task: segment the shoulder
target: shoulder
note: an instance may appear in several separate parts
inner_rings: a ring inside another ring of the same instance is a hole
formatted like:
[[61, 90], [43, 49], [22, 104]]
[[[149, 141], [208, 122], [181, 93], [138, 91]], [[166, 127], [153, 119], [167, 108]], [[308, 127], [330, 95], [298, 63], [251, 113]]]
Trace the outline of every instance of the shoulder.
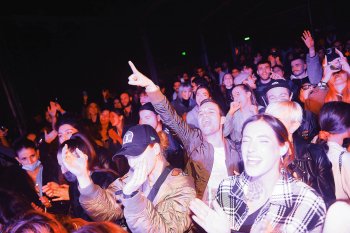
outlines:
[[189, 187], [194, 188], [194, 182], [192, 177], [191, 177], [187, 174], [181, 169], [177, 168], [173, 168], [170, 172], [168, 176], [167, 175], [166, 183], [170, 186], [174, 188]]

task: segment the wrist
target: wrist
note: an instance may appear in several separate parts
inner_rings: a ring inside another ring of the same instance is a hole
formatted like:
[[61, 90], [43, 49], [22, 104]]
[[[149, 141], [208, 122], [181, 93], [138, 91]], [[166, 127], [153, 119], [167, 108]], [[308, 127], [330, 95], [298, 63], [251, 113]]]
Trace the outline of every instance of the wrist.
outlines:
[[158, 86], [153, 83], [149, 83], [151, 84], [147, 85], [145, 89], [146, 89], [146, 92], [154, 92], [158, 90], [159, 89]]
[[81, 188], [85, 188], [89, 186], [89, 185], [93, 183], [91, 179], [89, 174], [85, 173], [84, 174], [77, 176], [77, 178], [79, 185]]

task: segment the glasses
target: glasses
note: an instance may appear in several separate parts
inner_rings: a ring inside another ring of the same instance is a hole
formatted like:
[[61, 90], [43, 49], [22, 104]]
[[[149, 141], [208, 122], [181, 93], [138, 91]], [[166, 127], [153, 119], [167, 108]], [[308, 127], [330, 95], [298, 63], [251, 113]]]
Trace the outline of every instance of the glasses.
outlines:
[[315, 87], [315, 85], [309, 84], [305, 84], [307, 85], [303, 85], [302, 88], [303, 90], [307, 90], [312, 87]]

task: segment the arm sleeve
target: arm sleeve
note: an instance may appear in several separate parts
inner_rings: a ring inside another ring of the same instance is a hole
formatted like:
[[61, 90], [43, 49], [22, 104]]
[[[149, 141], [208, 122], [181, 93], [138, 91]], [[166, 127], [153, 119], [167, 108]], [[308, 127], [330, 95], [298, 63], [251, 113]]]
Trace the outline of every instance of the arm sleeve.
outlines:
[[193, 139], [201, 136], [200, 130], [196, 129], [191, 129], [187, 123], [178, 115], [172, 106], [163, 94], [158, 90], [154, 92], [148, 92], [148, 96], [149, 96], [154, 107], [157, 112], [161, 117], [163, 123], [165, 124], [176, 133], [183, 144], [187, 151], [191, 151], [190, 145], [193, 145]]
[[310, 57], [310, 56], [308, 53], [306, 58], [307, 68], [307, 72], [309, 79], [312, 84], [316, 84], [319, 83], [322, 77], [322, 68], [318, 55], [313, 56], [315, 57]]
[[128, 226], [132, 232], [165, 232], [163, 233], [172, 232], [185, 232], [191, 225], [189, 206], [190, 201], [194, 199], [195, 195], [194, 189], [189, 187], [185, 187], [183, 188], [179, 188], [166, 197], [155, 206], [141, 193], [136, 194], [135, 196], [129, 199], [124, 199], [123, 202], [125, 207], [124, 212]]
[[80, 194], [79, 201], [81, 205], [87, 214], [95, 221], [114, 221], [123, 217], [123, 213], [121, 204], [119, 196], [115, 195], [116, 190], [121, 190], [121, 187], [118, 187], [119, 180], [115, 180], [107, 189], [103, 189], [99, 186], [95, 184], [91, 184], [91, 185], [83, 189], [79, 187]]

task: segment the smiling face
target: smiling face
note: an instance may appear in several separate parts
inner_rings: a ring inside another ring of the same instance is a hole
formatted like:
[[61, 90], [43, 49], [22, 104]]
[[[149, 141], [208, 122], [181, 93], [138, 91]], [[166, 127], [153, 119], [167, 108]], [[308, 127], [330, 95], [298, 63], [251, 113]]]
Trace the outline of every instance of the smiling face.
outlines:
[[207, 89], [203, 88], [199, 88], [201, 89], [197, 89], [196, 96], [196, 102], [198, 106], [199, 106], [202, 101], [206, 99], [210, 98], [210, 95]]
[[291, 62], [292, 71], [293, 75], [297, 77], [305, 73], [306, 69], [306, 65], [304, 61], [301, 59], [296, 59]]
[[271, 171], [275, 172], [279, 170], [280, 162], [280, 157], [286, 153], [286, 148], [279, 143], [277, 139], [276, 135], [272, 128], [263, 120], [259, 120], [247, 124], [243, 131], [242, 138], [242, 154], [245, 170], [248, 175], [252, 177], [259, 177], [263, 176]]
[[240, 103], [240, 106], [243, 107], [247, 105], [247, 104], [251, 104], [250, 97], [251, 97], [251, 93], [244, 90], [242, 86], [236, 86], [232, 91], [232, 95], [234, 102], [236, 102]]

